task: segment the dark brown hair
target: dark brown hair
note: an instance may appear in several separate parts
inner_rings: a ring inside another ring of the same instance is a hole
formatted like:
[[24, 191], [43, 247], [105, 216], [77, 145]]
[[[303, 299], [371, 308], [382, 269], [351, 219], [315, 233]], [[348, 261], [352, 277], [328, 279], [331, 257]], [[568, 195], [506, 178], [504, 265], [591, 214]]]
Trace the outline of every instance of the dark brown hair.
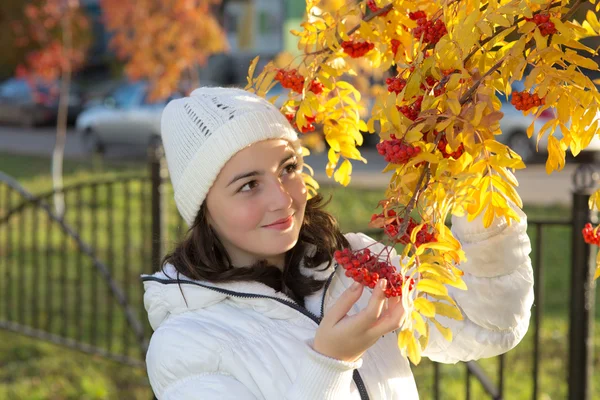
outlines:
[[[166, 263], [172, 264], [178, 272], [192, 279], [213, 282], [248, 281], [259, 281], [293, 298], [300, 304], [304, 305], [304, 297], [319, 290], [324, 284], [325, 280], [317, 280], [301, 273], [300, 268], [301, 260], [305, 268], [315, 269], [323, 263], [327, 262], [325, 269], [330, 266], [335, 251], [349, 246], [348, 242], [341, 232], [335, 219], [324, 208], [332, 198], [326, 201], [319, 194], [307, 201], [304, 218], [296, 245], [286, 253], [284, 271], [264, 260], [260, 260], [253, 265], [234, 267], [223, 245], [207, 220], [206, 202], [203, 202], [192, 226], [183, 240], [174, 251], [163, 258], [163, 270]], [[316, 246], [315, 254], [307, 254], [307, 250], [310, 245]]]

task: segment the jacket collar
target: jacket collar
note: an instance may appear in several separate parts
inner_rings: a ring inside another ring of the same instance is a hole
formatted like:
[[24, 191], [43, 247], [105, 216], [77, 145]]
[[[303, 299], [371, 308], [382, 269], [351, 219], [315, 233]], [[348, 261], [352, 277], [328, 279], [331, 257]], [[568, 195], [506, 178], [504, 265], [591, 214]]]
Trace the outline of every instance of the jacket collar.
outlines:
[[[252, 308], [274, 319], [305, 318], [294, 306], [298, 307], [290, 297], [260, 282], [252, 281], [217, 283], [193, 280], [177, 272], [173, 265], [167, 264], [162, 271], [149, 275], [142, 275], [145, 292], [144, 297], [144, 303], [152, 327], [155, 331], [169, 316], [193, 310], [199, 310], [214, 305], [227, 299], [232, 306], [240, 308]], [[309, 312], [319, 317], [323, 290], [320, 290], [305, 298], [305, 305]], [[313, 270], [303, 269], [318, 279], [327, 279], [335, 270], [331, 267], [321, 272]]]

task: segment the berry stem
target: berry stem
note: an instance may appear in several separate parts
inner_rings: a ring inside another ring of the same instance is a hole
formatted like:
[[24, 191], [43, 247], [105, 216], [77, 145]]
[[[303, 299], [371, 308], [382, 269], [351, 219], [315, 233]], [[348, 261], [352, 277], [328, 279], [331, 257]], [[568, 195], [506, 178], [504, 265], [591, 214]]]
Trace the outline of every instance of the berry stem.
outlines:
[[[416, 200], [420, 193], [426, 176], [429, 176], [430, 163], [428, 162], [425, 167], [421, 173], [414, 192], [408, 204], [404, 210], [404, 218], [398, 229], [398, 233], [395, 237], [402, 237], [406, 232], [408, 226], [409, 220], [409, 216], [416, 204]], [[434, 143], [434, 152], [440, 140], [443, 135], [440, 134], [436, 136]]]

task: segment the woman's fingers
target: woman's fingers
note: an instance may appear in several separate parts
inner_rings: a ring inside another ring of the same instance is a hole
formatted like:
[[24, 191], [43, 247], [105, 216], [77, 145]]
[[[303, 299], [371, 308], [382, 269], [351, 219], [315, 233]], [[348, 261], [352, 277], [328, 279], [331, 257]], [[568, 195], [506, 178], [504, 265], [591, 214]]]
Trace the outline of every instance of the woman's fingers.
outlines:
[[347, 289], [346, 289], [324, 316], [323, 322], [330, 325], [334, 325], [343, 319], [363, 293], [363, 287], [359, 282], [355, 282]]
[[361, 319], [370, 326], [378, 320], [382, 313], [385, 303], [386, 298], [384, 290], [387, 285], [386, 279], [380, 279], [374, 289], [368, 303], [366, 308], [361, 312]]
[[396, 330], [400, 327], [403, 317], [405, 313], [404, 307], [402, 303], [402, 298], [398, 296], [388, 299], [388, 308], [381, 318], [381, 328], [386, 331], [385, 333]]

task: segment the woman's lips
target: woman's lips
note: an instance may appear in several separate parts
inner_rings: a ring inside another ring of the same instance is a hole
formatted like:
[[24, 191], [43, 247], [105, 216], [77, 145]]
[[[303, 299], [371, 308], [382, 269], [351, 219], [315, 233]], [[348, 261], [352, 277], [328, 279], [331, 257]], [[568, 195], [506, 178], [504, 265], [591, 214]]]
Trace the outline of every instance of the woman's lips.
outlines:
[[293, 219], [294, 213], [287, 218], [283, 220], [278, 221], [275, 223], [268, 225], [264, 227], [267, 228], [279, 230], [285, 230], [289, 228], [293, 225]]

